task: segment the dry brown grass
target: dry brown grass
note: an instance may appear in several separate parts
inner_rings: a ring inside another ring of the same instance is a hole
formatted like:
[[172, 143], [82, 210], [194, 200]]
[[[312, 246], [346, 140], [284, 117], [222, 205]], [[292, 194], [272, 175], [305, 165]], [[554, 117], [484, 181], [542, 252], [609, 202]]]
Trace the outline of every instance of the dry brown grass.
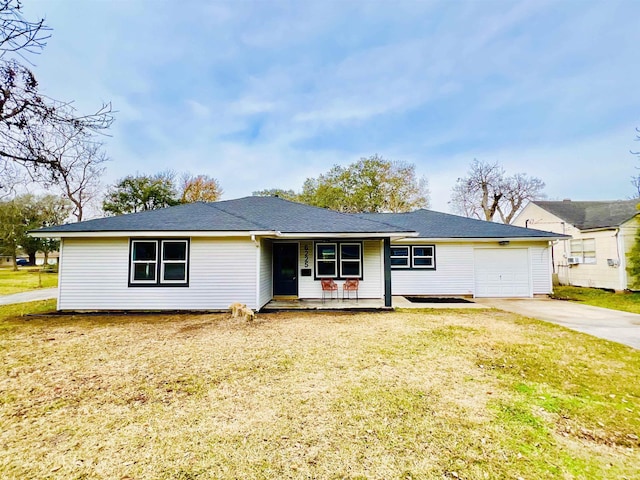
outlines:
[[[343, 314], [261, 314], [252, 324], [224, 315], [71, 316], [14, 317], [0, 321], [0, 358], [5, 371], [0, 378], [0, 472], [3, 478], [104, 478], [129, 479], [256, 478], [615, 478], [636, 478], [639, 464], [640, 386], [631, 383], [640, 371], [640, 355], [632, 349], [496, 311], [444, 312], [422, 312]], [[570, 371], [562, 375], [549, 371], [553, 367]]]

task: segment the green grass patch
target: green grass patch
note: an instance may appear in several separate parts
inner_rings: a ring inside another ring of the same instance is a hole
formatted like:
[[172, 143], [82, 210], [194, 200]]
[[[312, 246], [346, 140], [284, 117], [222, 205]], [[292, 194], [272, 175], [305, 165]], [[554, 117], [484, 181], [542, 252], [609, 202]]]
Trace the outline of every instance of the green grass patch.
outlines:
[[555, 286], [552, 298], [584, 303], [589, 305], [640, 314], [640, 292], [624, 292], [616, 293], [602, 289], [568, 286]]
[[34, 267], [20, 267], [18, 271], [14, 271], [10, 268], [0, 268], [0, 295], [5, 295], [23, 292], [41, 288], [48, 288], [57, 287], [58, 283], [58, 273], [42, 272], [40, 268]]

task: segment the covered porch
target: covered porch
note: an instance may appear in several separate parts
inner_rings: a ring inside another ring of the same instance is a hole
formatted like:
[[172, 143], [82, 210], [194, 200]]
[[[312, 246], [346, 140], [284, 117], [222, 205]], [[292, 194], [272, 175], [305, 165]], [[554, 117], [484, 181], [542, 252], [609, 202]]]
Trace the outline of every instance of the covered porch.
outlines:
[[385, 306], [385, 301], [383, 298], [379, 299], [361, 299], [357, 300], [353, 299], [328, 299], [323, 300], [319, 298], [305, 299], [296, 298], [298, 299], [274, 299], [267, 303], [261, 310], [262, 312], [289, 310], [343, 310], [347, 311], [358, 310], [364, 311], [381, 310], [392, 310], [393, 308], [389, 306]]

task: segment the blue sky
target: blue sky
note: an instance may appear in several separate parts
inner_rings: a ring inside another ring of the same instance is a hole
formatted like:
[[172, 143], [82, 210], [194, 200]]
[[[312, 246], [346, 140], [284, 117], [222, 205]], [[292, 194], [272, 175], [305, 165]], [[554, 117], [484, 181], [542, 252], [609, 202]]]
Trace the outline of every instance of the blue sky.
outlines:
[[24, 7], [27, 18], [44, 17], [54, 33], [43, 53], [32, 59], [43, 92], [59, 100], [73, 100], [80, 111], [90, 112], [109, 100], [118, 112], [105, 149], [111, 158], [105, 180], [108, 184], [129, 173], [153, 173], [168, 169], [215, 176], [221, 183], [227, 199], [248, 195], [255, 190], [274, 187], [299, 189], [306, 178], [374, 154], [415, 164], [419, 174], [429, 178], [432, 209], [449, 212], [450, 189], [474, 159], [502, 163], [509, 173], [524, 172], [544, 179], [548, 199], [625, 199], [634, 193], [629, 180], [640, 160], [629, 151], [640, 148], [635, 129], [640, 126], [640, 1], [469, 1], [424, 2], [340, 1], [132, 1], [32, 0]]

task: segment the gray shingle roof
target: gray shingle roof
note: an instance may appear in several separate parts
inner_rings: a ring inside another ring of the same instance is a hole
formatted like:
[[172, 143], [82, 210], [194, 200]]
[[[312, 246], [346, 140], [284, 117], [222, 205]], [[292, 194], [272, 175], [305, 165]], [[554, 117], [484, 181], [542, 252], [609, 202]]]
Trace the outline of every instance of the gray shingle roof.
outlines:
[[156, 231], [160, 232], [221, 231], [239, 232], [260, 231], [278, 231], [284, 233], [325, 233], [329, 234], [348, 233], [383, 233], [418, 232], [421, 238], [558, 238], [557, 234], [478, 220], [427, 210], [396, 214], [346, 214], [293, 202], [276, 197], [262, 197], [252, 196], [238, 199], [211, 203], [200, 202], [161, 209], [98, 219], [40, 229], [38, 233], [105, 232], [139, 232]]
[[378, 219], [402, 228], [410, 228], [419, 232], [419, 238], [534, 238], [557, 238], [563, 236], [556, 234], [534, 229], [520, 227], [468, 218], [424, 209], [421, 209], [413, 212], [402, 213], [362, 214], [363, 218]]
[[161, 232], [178, 231], [279, 231], [285, 233], [391, 233], [406, 231], [395, 226], [382, 222], [297, 203], [275, 197], [262, 197], [252, 196], [238, 199], [211, 203], [200, 202], [161, 209], [98, 219], [40, 229], [41, 233], [76, 232], [157, 231]]
[[637, 207], [640, 199], [634, 199], [632, 200], [610, 201], [572, 201], [568, 200], [560, 201], [535, 201], [534, 204], [553, 214], [581, 230], [611, 227], [616, 227], [635, 216], [638, 212]]

